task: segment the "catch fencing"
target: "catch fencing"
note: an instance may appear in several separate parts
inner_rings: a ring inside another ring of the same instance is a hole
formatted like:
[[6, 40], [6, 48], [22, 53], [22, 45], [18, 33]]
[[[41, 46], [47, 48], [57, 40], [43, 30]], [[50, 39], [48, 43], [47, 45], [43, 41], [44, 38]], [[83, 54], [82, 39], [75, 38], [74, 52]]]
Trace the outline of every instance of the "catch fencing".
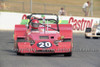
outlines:
[[[28, 2], [14, 1], [4, 1], [2, 2], [1, 0], [0, 5], [0, 11], [7, 11], [18, 12], [31, 13], [29, 12], [36, 13], [53, 13], [58, 14], [58, 12], [62, 6], [65, 10], [66, 14], [66, 15], [71, 16], [84, 16], [84, 14], [82, 10], [82, 6], [72, 5], [67, 5], [53, 4], [40, 3]], [[100, 17], [100, 7], [93, 7], [93, 17]], [[91, 16], [90, 10], [89, 12], [89, 16]]]

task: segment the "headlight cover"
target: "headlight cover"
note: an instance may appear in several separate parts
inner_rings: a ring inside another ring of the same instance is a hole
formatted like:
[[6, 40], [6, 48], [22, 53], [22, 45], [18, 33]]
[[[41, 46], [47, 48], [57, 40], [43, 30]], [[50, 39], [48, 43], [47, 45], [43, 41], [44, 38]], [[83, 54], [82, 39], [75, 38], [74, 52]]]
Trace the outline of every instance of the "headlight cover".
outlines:
[[31, 40], [30, 43], [31, 46], [35, 44], [35, 41], [33, 40]]
[[54, 43], [57, 47], [58, 45], [58, 43], [64, 41], [62, 40], [55, 40]]

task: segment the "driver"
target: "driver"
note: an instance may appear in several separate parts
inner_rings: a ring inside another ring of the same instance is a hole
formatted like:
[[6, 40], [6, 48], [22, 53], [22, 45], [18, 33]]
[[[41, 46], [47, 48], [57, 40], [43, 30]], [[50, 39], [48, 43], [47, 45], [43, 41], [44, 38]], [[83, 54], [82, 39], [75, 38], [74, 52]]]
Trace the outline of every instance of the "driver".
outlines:
[[39, 23], [40, 22], [36, 19], [33, 19], [30, 24], [31, 26], [31, 30], [34, 31], [38, 31]]

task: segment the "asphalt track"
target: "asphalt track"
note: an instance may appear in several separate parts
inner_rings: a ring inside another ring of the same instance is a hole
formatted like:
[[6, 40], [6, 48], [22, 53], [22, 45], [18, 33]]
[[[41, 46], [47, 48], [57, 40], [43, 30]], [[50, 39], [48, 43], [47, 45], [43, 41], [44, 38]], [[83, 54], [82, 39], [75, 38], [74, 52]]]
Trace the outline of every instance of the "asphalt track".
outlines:
[[11, 49], [13, 49], [13, 43], [14, 45], [13, 38], [13, 32], [11, 31], [0, 31], [0, 67], [100, 67], [100, 39], [85, 39], [83, 34], [73, 34], [74, 41], [73, 42], [74, 44], [73, 53], [72, 57], [65, 57], [62, 55], [44, 56], [41, 55], [37, 56], [30, 55], [22, 56], [17, 56], [15, 52]]

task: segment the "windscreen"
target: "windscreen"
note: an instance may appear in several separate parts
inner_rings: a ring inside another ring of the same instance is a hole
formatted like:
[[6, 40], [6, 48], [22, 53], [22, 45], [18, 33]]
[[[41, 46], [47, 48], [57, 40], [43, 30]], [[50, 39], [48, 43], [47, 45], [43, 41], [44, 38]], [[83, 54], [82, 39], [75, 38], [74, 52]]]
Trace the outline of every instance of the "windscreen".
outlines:
[[36, 15], [34, 12], [32, 15], [31, 13], [31, 18], [34, 18], [35, 20], [35, 18], [39, 20], [40, 26], [41, 27], [45, 28], [44, 29], [44, 31], [49, 31], [47, 30], [51, 31], [52, 30], [59, 31], [58, 20], [58, 16], [55, 14], [45, 14], [39, 13], [41, 14], [36, 13]]
[[40, 23], [43, 23], [43, 18], [46, 24], [48, 23], [49, 24], [56, 24], [57, 20], [57, 16], [55, 15], [46, 15], [40, 14], [42, 15], [38, 14], [40, 15], [36, 14], [33, 14], [31, 18], [33, 17], [34, 18], [38, 19]]

